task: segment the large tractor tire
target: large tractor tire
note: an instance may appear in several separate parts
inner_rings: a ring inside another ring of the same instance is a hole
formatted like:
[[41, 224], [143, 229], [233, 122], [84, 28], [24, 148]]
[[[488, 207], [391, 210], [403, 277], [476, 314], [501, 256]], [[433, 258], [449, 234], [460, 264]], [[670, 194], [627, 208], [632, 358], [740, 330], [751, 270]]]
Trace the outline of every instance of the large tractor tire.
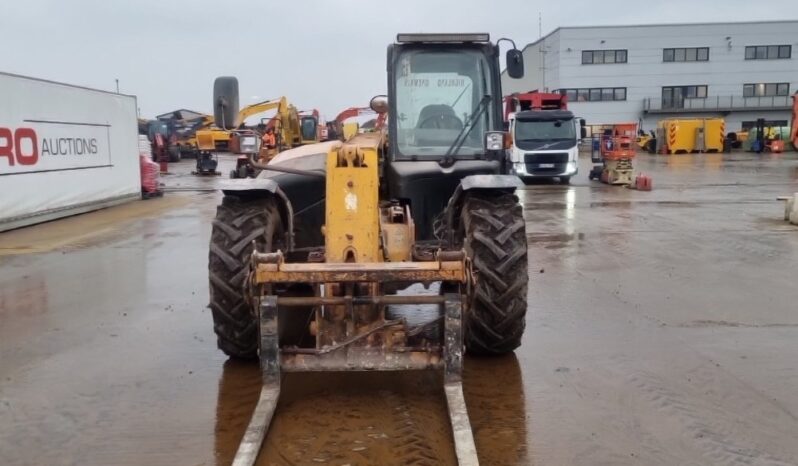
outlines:
[[214, 121], [219, 128], [230, 130], [235, 129], [235, 124], [239, 109], [239, 86], [237, 78], [228, 76], [216, 78], [214, 82], [213, 100], [214, 110]]
[[250, 258], [254, 241], [258, 250], [262, 252], [271, 252], [284, 248], [284, 228], [275, 198], [246, 199], [235, 196], [225, 196], [217, 209], [216, 217], [213, 223], [209, 254], [210, 304], [218, 346], [228, 356], [239, 358], [257, 358], [258, 340], [258, 321], [250, 302], [245, 298], [244, 287], [249, 271]]
[[522, 208], [514, 194], [487, 191], [468, 193], [464, 201], [461, 219], [464, 237], [464, 247], [472, 260], [476, 281], [473, 299], [465, 319], [465, 345], [470, 354], [493, 355], [508, 353], [520, 346], [525, 326], [528, 280], [527, 247], [525, 224], [522, 214]]

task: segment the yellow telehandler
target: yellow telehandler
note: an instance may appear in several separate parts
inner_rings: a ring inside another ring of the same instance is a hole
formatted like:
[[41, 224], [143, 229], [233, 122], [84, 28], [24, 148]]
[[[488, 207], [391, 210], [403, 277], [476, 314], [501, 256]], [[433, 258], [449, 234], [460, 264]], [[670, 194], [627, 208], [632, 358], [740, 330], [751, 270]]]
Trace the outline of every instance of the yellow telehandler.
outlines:
[[[506, 155], [509, 139], [503, 130], [499, 48], [486, 34], [400, 34], [388, 48], [388, 95], [373, 98], [370, 108], [387, 118], [387, 129], [358, 135], [346, 142], [332, 141], [282, 152], [267, 164], [254, 163], [262, 172], [254, 179], [225, 180], [224, 196], [213, 223], [209, 257], [210, 303], [219, 348], [232, 357], [260, 359], [263, 389], [234, 461], [235, 465], [254, 465], [278, 401], [282, 371], [368, 371], [442, 369], [457, 459], [462, 466], [479, 464], [463, 393], [461, 375], [464, 352], [487, 355], [508, 353], [520, 345], [525, 325], [528, 278], [527, 245], [522, 208], [514, 192], [519, 182], [509, 171]], [[396, 315], [396, 306], [437, 305], [437, 316], [423, 323]], [[505, 58], [509, 77], [523, 76], [523, 58], [514, 45]], [[220, 90], [238, 88], [230, 83], [217, 86], [215, 100], [236, 101], [238, 95], [224, 95]], [[234, 116], [235, 108], [228, 104], [217, 120]], [[426, 294], [411, 286], [419, 283], [433, 288]]]

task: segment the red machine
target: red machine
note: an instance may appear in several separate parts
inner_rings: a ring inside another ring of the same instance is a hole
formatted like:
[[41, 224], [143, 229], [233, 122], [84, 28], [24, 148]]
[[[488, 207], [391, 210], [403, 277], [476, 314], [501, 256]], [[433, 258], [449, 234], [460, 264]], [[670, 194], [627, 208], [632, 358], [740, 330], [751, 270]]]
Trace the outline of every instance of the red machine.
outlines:
[[594, 167], [594, 171], [600, 167], [601, 171], [599, 177], [602, 182], [617, 185], [629, 185], [633, 183], [632, 176], [633, 169], [632, 160], [636, 154], [637, 123], [622, 123], [613, 125], [609, 128], [605, 129], [600, 140], [600, 153], [602, 165]]
[[527, 110], [567, 110], [567, 96], [559, 93], [545, 93], [536, 90], [525, 93], [517, 93], [510, 95], [504, 97], [504, 121], [507, 122], [510, 113]]
[[158, 161], [160, 165], [160, 170], [163, 174], [168, 172], [168, 148], [166, 140], [161, 133], [156, 133], [153, 138], [152, 145], [153, 159]]
[[328, 123], [328, 129], [330, 130], [329, 139], [339, 139], [343, 137], [343, 124], [346, 119], [364, 115], [370, 115], [374, 114], [376, 117], [376, 122], [375, 129], [379, 130], [385, 127], [386, 118], [386, 114], [376, 114], [370, 107], [349, 107], [338, 114], [332, 123]]

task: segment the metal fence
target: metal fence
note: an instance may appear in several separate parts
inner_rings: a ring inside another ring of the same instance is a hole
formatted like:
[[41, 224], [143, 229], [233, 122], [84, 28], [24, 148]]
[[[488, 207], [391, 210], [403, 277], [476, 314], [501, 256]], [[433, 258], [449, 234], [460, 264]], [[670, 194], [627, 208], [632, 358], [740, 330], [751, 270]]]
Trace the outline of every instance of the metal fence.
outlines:
[[643, 111], [647, 113], [669, 113], [692, 112], [723, 112], [753, 110], [788, 110], [792, 108], [792, 96], [772, 96], [752, 97], [730, 96], [710, 96], [705, 98], [686, 98], [682, 100], [672, 101], [659, 98], [647, 98], [643, 100]]

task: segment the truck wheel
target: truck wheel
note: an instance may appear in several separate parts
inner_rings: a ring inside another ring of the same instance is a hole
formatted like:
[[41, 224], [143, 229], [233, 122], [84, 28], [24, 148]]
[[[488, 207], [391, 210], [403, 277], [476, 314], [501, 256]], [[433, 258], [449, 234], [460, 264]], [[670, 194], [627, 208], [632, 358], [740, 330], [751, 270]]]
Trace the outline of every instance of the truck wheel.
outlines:
[[496, 355], [511, 352], [520, 345], [525, 326], [528, 279], [526, 230], [521, 207], [515, 194], [488, 191], [468, 193], [463, 205], [462, 221], [465, 249], [472, 261], [476, 280], [473, 299], [465, 319], [464, 329], [466, 349], [472, 354]]
[[257, 358], [258, 340], [257, 318], [249, 300], [245, 298], [244, 287], [249, 271], [249, 263], [254, 240], [259, 251], [272, 252], [284, 248], [284, 229], [276, 201], [272, 198], [246, 199], [228, 195], [224, 197], [213, 221], [209, 255], [210, 304], [218, 346], [228, 356], [240, 358]]
[[570, 176], [560, 176], [559, 179], [560, 183], [566, 185], [570, 184], [571, 178]]

